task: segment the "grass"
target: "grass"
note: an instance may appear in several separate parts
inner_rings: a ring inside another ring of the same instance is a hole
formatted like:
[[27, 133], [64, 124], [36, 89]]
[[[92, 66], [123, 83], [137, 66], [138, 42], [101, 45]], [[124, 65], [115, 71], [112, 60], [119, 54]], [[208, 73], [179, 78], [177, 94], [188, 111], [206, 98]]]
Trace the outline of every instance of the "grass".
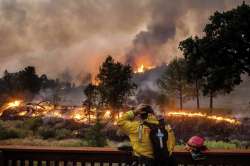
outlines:
[[16, 145], [33, 146], [52, 146], [69, 147], [80, 147], [87, 146], [87, 142], [80, 139], [73, 139], [57, 140], [53, 140], [51, 139], [45, 140], [37, 138], [25, 138], [23, 139], [12, 139], [2, 140], [0, 141], [0, 145]]
[[237, 149], [237, 145], [236, 144], [231, 142], [215, 141], [206, 141], [205, 144], [208, 148], [209, 149]]
[[[209, 140], [211, 141], [205, 141], [205, 145], [206, 145], [208, 149], [226, 149], [230, 150], [231, 148], [231, 150], [236, 149], [245, 149], [244, 146], [243, 148], [241, 144], [240, 146], [241, 141], [233, 140], [231, 142], [217, 141]], [[176, 149], [182, 149], [186, 146], [182, 144], [180, 145], [176, 145]]]
[[[74, 132], [75, 129], [67, 128], [67, 123], [62, 127], [55, 127], [58, 125], [45, 124], [39, 119], [31, 119], [23, 121], [16, 120], [10, 121], [4, 121], [0, 120], [0, 145], [9, 145], [44, 146], [50, 146], [73, 147], [96, 146], [100, 146], [100, 141], [102, 144], [101, 146], [115, 147], [119, 146], [119, 142], [111, 141], [106, 139], [104, 134], [102, 134], [102, 126], [97, 124], [91, 127], [84, 130], [79, 130], [81, 129], [75, 130], [83, 135], [76, 135]], [[210, 140], [205, 142], [205, 145], [210, 149], [242, 149], [242, 148], [246, 149], [250, 147], [250, 141], [232, 140], [230, 142], [216, 141]], [[183, 142], [180, 142], [180, 145], [176, 145], [176, 149], [183, 149], [185, 145]]]

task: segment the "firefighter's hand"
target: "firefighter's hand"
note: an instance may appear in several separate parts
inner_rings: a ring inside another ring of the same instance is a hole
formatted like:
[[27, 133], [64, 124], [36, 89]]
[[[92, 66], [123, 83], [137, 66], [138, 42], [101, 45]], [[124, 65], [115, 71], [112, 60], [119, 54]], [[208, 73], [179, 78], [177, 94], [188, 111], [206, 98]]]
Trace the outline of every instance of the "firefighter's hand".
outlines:
[[140, 110], [135, 109], [134, 111], [133, 109], [134, 116], [137, 116], [139, 114]]
[[133, 111], [133, 112], [135, 116], [145, 113], [145, 112], [140, 109], [136, 109], [134, 110]]
[[141, 105], [138, 105], [134, 111], [135, 116], [138, 115], [148, 113], [146, 114], [151, 113], [153, 114], [154, 113], [152, 107], [149, 105], [143, 104], [139, 104]]

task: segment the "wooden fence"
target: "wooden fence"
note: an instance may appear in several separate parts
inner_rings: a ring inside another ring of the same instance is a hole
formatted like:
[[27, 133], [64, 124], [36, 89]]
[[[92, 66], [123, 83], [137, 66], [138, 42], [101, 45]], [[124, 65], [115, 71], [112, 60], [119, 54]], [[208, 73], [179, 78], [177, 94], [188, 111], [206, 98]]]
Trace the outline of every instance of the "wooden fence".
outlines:
[[[0, 146], [0, 166], [121, 166], [125, 165], [131, 161], [131, 154], [127, 152], [120, 151], [116, 149], [112, 148], [90, 148], [85, 147], [81, 148], [52, 147], [14, 146]], [[245, 166], [250, 166], [250, 151], [234, 151], [224, 150], [220, 151], [218, 150], [216, 151], [208, 151], [205, 153], [206, 159], [201, 161], [193, 161], [189, 153], [185, 151], [175, 151], [174, 156], [179, 166]]]

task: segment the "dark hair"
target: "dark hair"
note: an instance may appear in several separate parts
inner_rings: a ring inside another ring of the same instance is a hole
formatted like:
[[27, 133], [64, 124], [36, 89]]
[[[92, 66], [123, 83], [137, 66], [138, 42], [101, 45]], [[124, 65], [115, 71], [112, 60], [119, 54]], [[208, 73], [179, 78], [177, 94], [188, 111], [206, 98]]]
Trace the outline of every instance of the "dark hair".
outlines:
[[144, 106], [141, 110], [142, 112], [149, 113], [153, 113], [153, 110], [151, 106], [149, 105]]
[[148, 113], [142, 113], [141, 115], [140, 113], [140, 117], [143, 121], [144, 120], [148, 118]]
[[140, 114], [140, 118], [144, 120], [148, 118], [148, 114], [151, 113], [153, 113], [153, 110], [151, 106], [150, 105], [146, 105], [141, 108], [141, 112], [144, 112]]

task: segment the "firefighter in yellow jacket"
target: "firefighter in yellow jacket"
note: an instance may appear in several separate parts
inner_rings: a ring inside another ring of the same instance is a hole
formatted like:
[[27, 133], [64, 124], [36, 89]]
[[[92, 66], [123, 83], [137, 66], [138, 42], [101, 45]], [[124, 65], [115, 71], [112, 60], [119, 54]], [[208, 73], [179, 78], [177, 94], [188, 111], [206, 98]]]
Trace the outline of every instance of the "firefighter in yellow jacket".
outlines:
[[[147, 105], [140, 105], [136, 110], [126, 112], [121, 118], [119, 118], [117, 123], [124, 133], [127, 134], [130, 140], [131, 145], [133, 149], [134, 156], [138, 157], [139, 158], [143, 158], [144, 161], [148, 160], [153, 162], [154, 158], [152, 143], [152, 142], [149, 135], [150, 131], [150, 128], [146, 125], [142, 125], [146, 122], [153, 124], [158, 124], [160, 123], [159, 119], [157, 119], [153, 112], [153, 110], [151, 106]], [[165, 128], [167, 132], [168, 136], [168, 137], [165, 143], [170, 157], [173, 158], [171, 157], [175, 144], [175, 137], [173, 131], [169, 125], [165, 125]], [[147, 164], [150, 165], [156, 165], [154, 164]]]

